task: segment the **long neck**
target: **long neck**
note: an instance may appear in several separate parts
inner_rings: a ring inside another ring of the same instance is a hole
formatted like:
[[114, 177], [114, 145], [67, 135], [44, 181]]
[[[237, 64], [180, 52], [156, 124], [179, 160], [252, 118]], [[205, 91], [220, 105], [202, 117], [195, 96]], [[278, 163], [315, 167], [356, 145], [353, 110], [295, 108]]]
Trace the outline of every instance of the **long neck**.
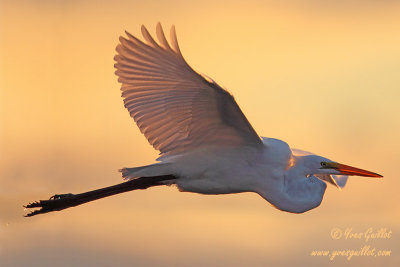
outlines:
[[301, 213], [310, 210], [319, 206], [322, 200], [327, 185], [314, 176], [308, 178], [304, 175], [299, 175], [299, 172], [288, 170], [283, 177], [283, 182], [279, 184], [281, 190], [278, 190], [265, 187], [259, 194], [277, 208], [284, 211], [295, 213]]

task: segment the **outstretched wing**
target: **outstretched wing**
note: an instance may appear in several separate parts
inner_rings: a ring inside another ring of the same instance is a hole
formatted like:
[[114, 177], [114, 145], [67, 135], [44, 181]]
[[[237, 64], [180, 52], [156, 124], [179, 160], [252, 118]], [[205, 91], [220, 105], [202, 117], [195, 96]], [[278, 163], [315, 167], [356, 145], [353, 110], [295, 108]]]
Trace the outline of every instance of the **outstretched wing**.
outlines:
[[120, 43], [116, 49], [118, 53], [115, 57], [118, 81], [122, 83], [122, 95], [126, 107], [142, 132], [154, 148], [160, 151], [163, 155], [179, 153], [205, 146], [239, 146], [244, 145], [259, 146], [263, 145], [260, 138], [250, 124], [231, 95], [213, 81], [206, 79], [197, 73], [186, 63], [179, 49], [174, 26], [171, 30], [171, 47], [167, 41], [160, 24], [158, 22], [157, 29], [158, 44], [151, 36], [146, 28], [142, 25], [142, 33], [147, 42], [146, 44], [127, 32], [128, 38], [120, 37]]

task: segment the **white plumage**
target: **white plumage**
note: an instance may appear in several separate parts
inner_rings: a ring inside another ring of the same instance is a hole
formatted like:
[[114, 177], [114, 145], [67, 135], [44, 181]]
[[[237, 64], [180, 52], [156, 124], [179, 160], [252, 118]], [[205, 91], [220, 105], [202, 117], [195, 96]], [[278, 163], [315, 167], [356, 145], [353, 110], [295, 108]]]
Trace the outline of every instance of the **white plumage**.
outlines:
[[260, 139], [243, 114], [231, 95], [215, 83], [207, 80], [193, 70], [184, 60], [179, 49], [174, 28], [171, 31], [172, 42], [174, 49], [169, 46], [159, 23], [157, 29], [160, 45], [153, 40], [146, 28], [142, 26], [142, 33], [148, 42], [148, 46], [128, 33], [129, 39], [120, 38], [121, 44], [117, 46], [116, 66], [116, 72], [122, 85], [121, 89], [125, 105], [141, 131], [152, 145], [164, 155], [175, 154], [205, 146], [216, 146], [262, 145]]
[[171, 30], [171, 48], [159, 23], [157, 27], [158, 44], [143, 25], [142, 31], [146, 44], [128, 33], [128, 38], [120, 37], [120, 43], [117, 47], [116, 66], [125, 105], [141, 131], [155, 149], [160, 151], [160, 163], [139, 167], [122, 169], [123, 177], [130, 179], [140, 177], [164, 175], [174, 175], [177, 179], [167, 182], [176, 184], [180, 190], [205, 194], [221, 194], [245, 192], [256, 192], [280, 210], [298, 213], [306, 211], [316, 207], [321, 203], [326, 187], [325, 181], [342, 188], [347, 180], [347, 175], [382, 177], [378, 174], [334, 162], [328, 159], [299, 150], [292, 150], [285, 142], [270, 138], [260, 138], [248, 121], [231, 95], [213, 81], [198, 74], [186, 63], [179, 49], [174, 27]]

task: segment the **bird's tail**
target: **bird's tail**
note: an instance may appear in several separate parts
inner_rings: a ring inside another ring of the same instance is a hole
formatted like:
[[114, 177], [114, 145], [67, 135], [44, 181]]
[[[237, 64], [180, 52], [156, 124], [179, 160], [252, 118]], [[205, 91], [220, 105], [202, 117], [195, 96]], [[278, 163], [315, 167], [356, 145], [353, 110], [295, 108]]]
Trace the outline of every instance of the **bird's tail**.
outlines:
[[170, 163], [155, 163], [157, 164], [153, 164], [144, 166], [129, 168], [125, 167], [119, 170], [122, 174], [123, 179], [128, 180], [134, 179], [138, 177], [143, 177], [158, 176], [170, 174], [172, 173]]

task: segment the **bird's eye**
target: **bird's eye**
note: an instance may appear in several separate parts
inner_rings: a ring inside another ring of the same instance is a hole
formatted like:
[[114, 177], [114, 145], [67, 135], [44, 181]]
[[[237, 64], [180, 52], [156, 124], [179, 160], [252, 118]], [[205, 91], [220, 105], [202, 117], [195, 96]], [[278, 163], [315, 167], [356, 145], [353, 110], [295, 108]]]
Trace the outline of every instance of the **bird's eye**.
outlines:
[[320, 163], [322, 167], [326, 167], [327, 166], [326, 162], [322, 162]]

